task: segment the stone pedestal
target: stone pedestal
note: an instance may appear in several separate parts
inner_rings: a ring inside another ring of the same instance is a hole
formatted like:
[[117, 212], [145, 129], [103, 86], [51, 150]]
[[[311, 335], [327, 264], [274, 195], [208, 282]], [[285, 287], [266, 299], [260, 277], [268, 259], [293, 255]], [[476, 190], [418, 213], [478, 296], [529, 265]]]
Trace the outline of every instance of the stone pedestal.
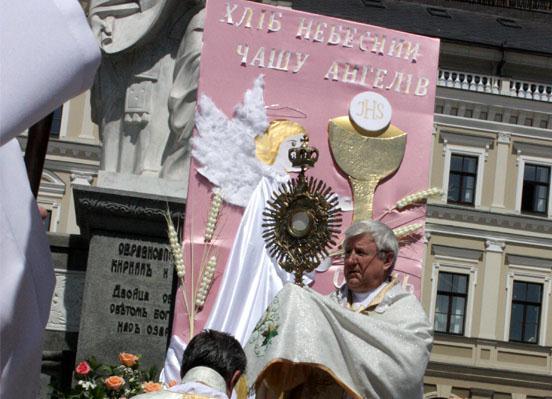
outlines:
[[176, 280], [167, 235], [167, 228], [164, 215], [169, 208], [175, 226], [180, 225], [184, 216], [185, 200], [154, 195], [131, 193], [112, 189], [84, 186], [75, 186], [74, 191], [76, 218], [83, 237], [89, 241], [89, 248], [80, 321], [77, 355], [77, 362], [93, 356], [102, 363], [117, 364], [120, 351], [141, 355], [141, 364], [144, 369], [154, 366], [161, 369], [170, 336], [174, 295], [176, 290]]
[[97, 186], [102, 188], [119, 190], [123, 191], [127, 191], [130, 196], [137, 192], [139, 193], [152, 194], [158, 196], [186, 199], [188, 182], [187, 176], [180, 181], [161, 179], [156, 176], [141, 175], [110, 172], [101, 170], [98, 174]]

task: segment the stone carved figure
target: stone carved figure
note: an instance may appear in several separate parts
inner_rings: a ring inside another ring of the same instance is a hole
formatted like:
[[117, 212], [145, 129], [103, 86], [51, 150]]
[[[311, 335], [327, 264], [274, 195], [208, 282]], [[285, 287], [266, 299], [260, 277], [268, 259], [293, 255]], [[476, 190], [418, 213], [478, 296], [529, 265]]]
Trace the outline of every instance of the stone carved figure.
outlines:
[[[91, 25], [103, 51], [103, 58], [92, 92], [92, 119], [99, 126], [103, 149], [98, 185], [118, 188], [120, 182], [129, 180], [131, 174], [136, 177], [133, 189], [147, 192], [152, 180], [160, 177], [186, 185], [189, 159], [188, 140], [192, 131], [202, 35], [203, 2], [194, 0], [139, 0], [123, 2], [119, 0], [92, 0], [89, 13]], [[170, 90], [174, 92], [169, 102]]]

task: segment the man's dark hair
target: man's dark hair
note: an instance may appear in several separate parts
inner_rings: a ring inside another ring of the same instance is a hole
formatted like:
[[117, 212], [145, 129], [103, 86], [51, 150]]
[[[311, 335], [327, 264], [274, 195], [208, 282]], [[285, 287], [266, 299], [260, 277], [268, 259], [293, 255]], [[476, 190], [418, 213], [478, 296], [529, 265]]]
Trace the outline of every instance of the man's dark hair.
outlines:
[[218, 372], [225, 380], [229, 385], [235, 372], [238, 371], [244, 373], [246, 369], [246, 356], [239, 342], [232, 336], [226, 333], [213, 330], [205, 330], [193, 338], [189, 343], [184, 352], [182, 361], [181, 378], [191, 369], [195, 367], [202, 366], [210, 368]]

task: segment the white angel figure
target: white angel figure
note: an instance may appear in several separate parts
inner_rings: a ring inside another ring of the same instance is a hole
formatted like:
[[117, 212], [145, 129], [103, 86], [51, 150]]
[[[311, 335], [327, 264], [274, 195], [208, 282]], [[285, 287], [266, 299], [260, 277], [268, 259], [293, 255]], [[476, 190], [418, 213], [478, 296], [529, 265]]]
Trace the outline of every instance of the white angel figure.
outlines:
[[193, 155], [202, 166], [197, 170], [219, 189], [222, 197], [226, 202], [246, 208], [225, 266], [223, 279], [205, 328], [212, 328], [230, 333], [244, 344], [267, 305], [287, 281], [293, 281], [293, 275], [286, 272], [268, 255], [262, 235], [262, 213], [267, 202], [278, 185], [290, 179], [286, 172], [292, 170], [288, 155], [288, 149], [300, 140], [305, 131], [298, 123], [287, 120], [268, 121], [263, 95], [264, 80], [261, 74], [256, 80], [252, 88], [245, 93], [243, 103], [236, 107], [233, 119], [228, 119], [207, 96], [202, 96], [196, 122], [198, 134], [194, 140]]
[[[199, 108], [196, 114], [196, 122], [197, 134], [192, 141], [193, 146], [192, 155], [200, 164], [198, 171], [220, 190], [221, 197], [228, 203], [242, 207], [246, 207], [252, 194], [263, 176], [281, 183], [288, 179], [286, 169], [288, 144], [284, 145], [286, 151], [280, 151], [282, 155], [278, 156], [279, 149], [284, 150], [282, 142], [290, 143], [300, 138], [303, 130], [298, 124], [288, 121], [276, 121], [269, 124], [263, 97], [264, 85], [264, 76], [260, 75], [255, 81], [252, 89], [246, 91], [243, 103], [235, 108], [234, 116], [231, 120], [220, 110], [208, 96], [202, 95], [199, 101]], [[276, 129], [279, 123], [281, 128]]]

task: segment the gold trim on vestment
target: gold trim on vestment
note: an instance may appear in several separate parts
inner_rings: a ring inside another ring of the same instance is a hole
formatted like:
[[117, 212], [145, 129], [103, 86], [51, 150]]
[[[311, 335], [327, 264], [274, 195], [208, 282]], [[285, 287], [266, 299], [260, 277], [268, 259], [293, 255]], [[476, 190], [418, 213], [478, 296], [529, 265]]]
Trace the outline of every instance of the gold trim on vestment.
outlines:
[[352, 293], [348, 288], [347, 299], [347, 308], [358, 313], [365, 313], [374, 308], [381, 303], [388, 291], [400, 282], [397, 277], [393, 276], [391, 280], [372, 300], [367, 306], [361, 306], [357, 309], [352, 309]]
[[[282, 394], [306, 382], [305, 378], [309, 368], [319, 370], [327, 374], [353, 399], [364, 399], [344, 382], [339, 379], [332, 370], [325, 366], [317, 363], [295, 362], [281, 358], [271, 360], [258, 375], [257, 379], [254, 384], [256, 389], [259, 389], [261, 383], [265, 380], [268, 387], [277, 397], [281, 397]], [[277, 365], [288, 366], [286, 370], [278, 370], [278, 372], [273, 372], [269, 369]], [[281, 372], [285, 371], [285, 375]]]

